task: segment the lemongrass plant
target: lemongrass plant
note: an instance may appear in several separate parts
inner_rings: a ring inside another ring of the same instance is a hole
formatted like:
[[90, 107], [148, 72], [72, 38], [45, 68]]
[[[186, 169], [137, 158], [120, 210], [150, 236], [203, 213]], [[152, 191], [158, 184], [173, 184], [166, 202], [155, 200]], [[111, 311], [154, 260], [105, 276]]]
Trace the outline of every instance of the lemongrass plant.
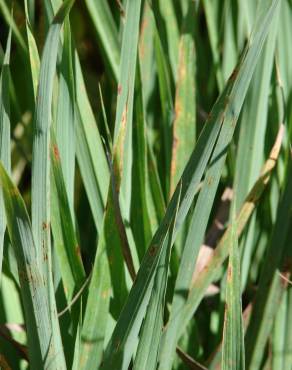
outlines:
[[26, 0], [0, 0], [1, 29], [0, 42], [0, 187], [0, 367], [4, 369], [153, 370], [211, 369], [234, 370], [290, 370], [292, 365], [292, 289], [290, 285], [292, 228], [291, 98], [292, 82], [289, 32], [292, 24], [292, 3], [288, 0], [126, 0], [122, 1]]

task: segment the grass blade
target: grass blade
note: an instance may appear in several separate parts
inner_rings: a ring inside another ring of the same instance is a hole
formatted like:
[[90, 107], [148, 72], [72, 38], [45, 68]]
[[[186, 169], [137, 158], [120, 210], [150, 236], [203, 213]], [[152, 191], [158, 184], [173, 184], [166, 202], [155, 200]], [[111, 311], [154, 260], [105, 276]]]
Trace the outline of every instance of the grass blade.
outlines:
[[[267, 26], [278, 1], [272, 3], [271, 7], [264, 10], [270, 10], [265, 15], [264, 21], [254, 35], [254, 39], [249, 48], [247, 53], [243, 55], [236, 73], [232, 75], [227, 86], [215, 105], [210, 116], [210, 120], [205, 126], [196, 146], [182, 176], [181, 202], [178, 211], [177, 220], [174, 232], [174, 237], [182, 224], [188, 211], [210, 156], [221, 126], [222, 120], [227, 128], [234, 123], [239, 114], [246, 90], [254, 68], [254, 62], [258, 58], [260, 49], [267, 33]], [[111, 359], [113, 364], [116, 358], [118, 364], [122, 359], [124, 350], [127, 355], [127, 360], [134, 350], [131, 341], [137, 336], [149, 297], [149, 292], [150, 288], [153, 283], [153, 276], [167, 231], [170, 220], [175, 210], [174, 200], [176, 199], [179, 189], [177, 188], [168, 207], [164, 218], [159, 228], [155, 234], [150, 244], [150, 247], [142, 262], [133, 288], [120, 316], [112, 337], [106, 351], [106, 359]], [[178, 335], [174, 335], [171, 341], [173, 345], [168, 344], [171, 350], [176, 349], [174, 344]], [[157, 250], [153, 257], [153, 245]], [[224, 136], [221, 137], [223, 141], [221, 145], [225, 144]], [[168, 359], [168, 365], [172, 361]], [[222, 149], [218, 149], [220, 154]], [[166, 365], [165, 361], [162, 365]]]
[[[186, 302], [182, 309], [181, 314], [183, 318], [180, 329], [182, 333], [187, 323], [193, 315], [203, 297], [205, 292], [208, 287], [216, 277], [221, 266], [228, 255], [228, 244], [225, 242], [229, 239], [230, 228], [228, 228], [220, 240], [211, 258], [207, 263], [204, 269], [192, 284], [187, 301]], [[238, 237], [240, 236], [250, 217], [269, 182], [272, 172], [275, 168], [276, 162], [278, 158], [282, 142], [284, 131], [284, 126], [281, 126], [274, 145], [271, 151], [270, 155], [263, 168], [260, 176], [249, 193], [238, 214], [236, 222], [237, 226]], [[171, 321], [167, 325], [172, 326]], [[181, 336], [179, 332], [177, 336]]]
[[103, 216], [109, 184], [109, 170], [107, 161], [99, 131], [88, 98], [78, 56], [75, 51], [76, 81], [76, 90], [82, 92], [77, 95], [77, 103], [78, 107], [77, 111], [76, 134], [76, 151], [77, 159], [93, 217], [97, 231], [100, 233], [102, 228]]
[[38, 262], [37, 248], [34, 242], [29, 218], [23, 201], [16, 187], [13, 185], [2, 164], [0, 164], [0, 175], [4, 196], [7, 224], [10, 238], [12, 242], [17, 260], [22, 299], [25, 313], [27, 329], [29, 354], [32, 368], [38, 369], [49, 368], [47, 369], [66, 368], [65, 364], [60, 361], [60, 356], [62, 360], [62, 347], [54, 348], [52, 341], [52, 336], [51, 315], [49, 311], [49, 306], [46, 283], [43, 277], [43, 273]]
[[10, 11], [5, 1], [6, 0], [0, 0], [0, 8], [5, 20], [10, 27], [15, 38], [15, 39], [21, 48], [24, 53], [28, 52], [27, 51], [26, 45], [24, 40], [20, 32], [18, 27], [15, 22], [13, 17], [13, 13], [11, 12]]
[[97, 35], [101, 45], [106, 63], [109, 67], [115, 80], [118, 80], [119, 72], [120, 55], [118, 35], [117, 27], [115, 23], [109, 6], [106, 0], [100, 0], [97, 2], [93, 0], [86, 0], [85, 2], [88, 8], [91, 17], [94, 24]]
[[184, 168], [190, 156], [192, 147], [194, 147], [196, 134], [196, 104], [195, 85], [196, 81], [195, 70], [195, 62], [194, 28], [193, 26], [196, 3], [189, 3], [188, 8], [183, 23], [182, 34], [179, 45], [179, 59], [177, 75], [175, 106], [175, 118], [173, 124], [173, 139], [171, 165], [171, 181], [170, 192], [172, 194], [180, 178]]
[[60, 368], [66, 368], [60, 333], [52, 282], [50, 232], [50, 183], [49, 179], [50, 171], [49, 151], [51, 116], [51, 108], [53, 89], [53, 79], [55, 73], [60, 31], [63, 22], [74, 2], [73, 0], [65, 1], [53, 20], [48, 33], [41, 62], [40, 73], [35, 119], [33, 145], [32, 176], [32, 227], [36, 248], [38, 268], [42, 271], [42, 278], [46, 281], [48, 302], [50, 303], [51, 337], [50, 350], [48, 356], [49, 360], [52, 355]]
[[[267, 131], [269, 100], [269, 87], [271, 79], [278, 24], [280, 6], [274, 16], [271, 31], [268, 37], [254, 75], [247, 97], [248, 104], [245, 105], [241, 119], [240, 132], [236, 164], [235, 180], [238, 184], [237, 200], [239, 206], [251, 187], [260, 172], [260, 169], [264, 161], [265, 155], [265, 136]], [[243, 249], [241, 273], [243, 286], [244, 287], [247, 281], [252, 258], [256, 228], [256, 215], [255, 213], [241, 242], [245, 244], [239, 249]], [[245, 174], [244, 178], [241, 173]]]
[[30, 5], [29, 7], [28, 2], [29, 1], [25, 0], [25, 4], [26, 24], [26, 29], [28, 45], [29, 57], [30, 61], [31, 71], [33, 87], [34, 96], [34, 100], [36, 100], [37, 94], [37, 90], [38, 82], [40, 67], [40, 62], [39, 55], [36, 43], [31, 28], [29, 13]]
[[[94, 295], [98, 289], [106, 290], [108, 271], [105, 264], [103, 273], [106, 279], [97, 284], [96, 280], [100, 274], [100, 260], [103, 256], [105, 248], [109, 262], [112, 290], [113, 288], [113, 298], [114, 316], [118, 315], [125, 299], [127, 294], [124, 266], [124, 260], [122, 254], [123, 248], [123, 244], [118, 224], [124, 221], [117, 218], [117, 205], [119, 209], [119, 193], [121, 188], [121, 197], [125, 203], [120, 202], [126, 215], [129, 215], [129, 194], [123, 194], [123, 189], [129, 189], [129, 174], [131, 159], [131, 152], [126, 153], [126, 148], [131, 146], [134, 86], [135, 76], [130, 72], [136, 69], [136, 62], [141, 1], [128, 1], [126, 11], [126, 21], [123, 36], [119, 84], [113, 148], [113, 168], [111, 171], [111, 182], [108, 195], [107, 204], [101, 236], [101, 255], [98, 253], [96, 257], [94, 269], [94, 277], [88, 301], [91, 305], [87, 305], [85, 317], [87, 317], [84, 330], [86, 336], [82, 346], [88, 345], [88, 338], [101, 334], [101, 342], [91, 347], [82, 360], [82, 366], [88, 367], [92, 365], [90, 354], [97, 350], [95, 360], [100, 361], [99, 355], [102, 349], [104, 331], [104, 327], [99, 329], [96, 325], [95, 315], [99, 314], [104, 319], [104, 310], [108, 303], [108, 293], [105, 293], [105, 300], [101, 306], [97, 308], [93, 307], [94, 299]], [[127, 180], [123, 185], [123, 178]], [[128, 249], [126, 254], [131, 255]], [[104, 360], [106, 364], [106, 357]]]
[[[139, 299], [139, 308], [134, 307], [134, 315], [128, 311], [124, 307], [119, 319], [118, 323], [107, 347], [103, 364], [103, 368], [120, 369], [127, 369], [135, 346], [135, 339], [137, 338], [141, 323], [147, 307], [154, 282], [153, 278], [157, 269], [158, 262], [163, 250], [167, 247], [168, 243], [167, 244], [169, 228], [166, 233], [149, 248], [146, 255], [142, 262], [144, 268], [140, 269], [134, 285], [135, 289], [132, 289], [127, 304], [131, 304], [134, 305], [135, 299]], [[171, 225], [171, 218], [167, 224], [167, 225]], [[127, 319], [123, 322], [121, 319]]]
[[152, 204], [152, 198], [149, 189], [149, 175], [147, 171], [148, 167], [147, 152], [147, 136], [143, 98], [143, 90], [140, 69], [140, 65], [138, 65], [137, 72], [135, 90], [135, 104], [134, 108], [136, 123], [133, 127], [133, 156], [135, 159], [133, 162], [133, 173], [132, 184], [133, 191], [131, 203], [131, 220], [132, 228], [138, 250], [137, 251], [140, 261], [145, 253], [152, 234], [149, 212], [149, 204]]
[[281, 301], [277, 309], [277, 312], [271, 334], [272, 360], [272, 364], [271, 369], [273, 370], [280, 369], [284, 369], [284, 347], [286, 319], [287, 299], [287, 292], [285, 291], [281, 299]]
[[78, 368], [84, 370], [90, 370], [99, 367], [102, 360], [102, 356], [104, 345], [105, 334], [107, 325], [107, 320], [109, 315], [108, 311], [109, 307], [111, 286], [109, 265], [106, 250], [106, 245], [103, 232], [99, 239], [95, 261], [93, 268], [93, 273], [89, 288], [88, 298], [85, 311], [84, 319], [81, 332], [79, 363]]
[[69, 202], [71, 215], [73, 219], [74, 209], [74, 185], [75, 163], [75, 110], [74, 108], [76, 99], [75, 98], [75, 88], [73, 78], [72, 42], [71, 37], [71, 30], [68, 16], [64, 23], [64, 38], [61, 62], [60, 67], [58, 100], [57, 107], [56, 127], [55, 129], [57, 142], [60, 153], [63, 174]]
[[75, 234], [73, 218], [72, 220], [69, 200], [67, 194], [66, 187], [61, 165], [61, 158], [54, 133], [51, 129], [51, 146], [50, 148], [53, 178], [58, 198], [58, 204], [60, 212], [61, 227], [65, 240], [64, 244], [67, 255], [65, 261], [59, 261], [63, 269], [64, 263], [69, 267], [75, 283], [73, 289], [68, 287], [65, 290], [70, 297], [74, 290], [78, 290], [83, 282], [85, 277], [85, 274], [80, 253], [80, 248]]
[[[292, 261], [289, 205], [283, 206], [284, 201], [290, 202], [292, 111], [292, 74], [289, 62], [292, 57], [289, 36], [292, 20], [292, 0], [180, 0], [136, 0], [94, 1], [54, 0], [13, 2], [13, 13], [8, 14], [12, 0], [0, 0], [1, 35], [0, 46], [0, 70], [4, 62], [6, 37], [11, 34], [11, 48], [5, 87], [0, 72], [0, 134], [3, 117], [8, 119], [11, 135], [0, 135], [0, 158], [5, 150], [11, 161], [9, 168], [3, 167], [19, 193], [10, 195], [10, 214], [17, 208], [25, 226], [25, 233], [15, 232], [19, 248], [11, 243], [0, 185], [0, 262], [2, 266], [0, 297], [0, 354], [4, 360], [3, 365], [14, 369], [37, 368], [128, 370], [162, 370], [238, 368], [289, 370], [290, 362], [289, 293]], [[39, 279], [30, 285], [19, 276], [17, 262], [28, 243]], [[44, 323], [37, 327], [41, 314], [31, 293], [37, 283], [40, 290], [37, 301], [46, 306]], [[240, 298], [245, 309], [242, 314], [246, 335], [243, 347]], [[17, 231], [19, 217], [13, 212], [15, 225], [10, 226]], [[30, 313], [22, 298], [24, 293], [31, 307]], [[3, 108], [3, 95], [7, 98], [9, 109]], [[224, 327], [224, 307], [226, 299], [226, 322]], [[28, 349], [34, 339], [37, 347]], [[235, 272], [240, 270], [241, 284]], [[232, 202], [234, 214], [229, 215]], [[26, 327], [31, 333], [28, 341]]]
[[161, 108], [162, 112], [161, 133], [163, 140], [164, 169], [165, 177], [163, 187], [164, 185], [164, 191], [167, 199], [170, 189], [171, 150], [172, 144], [172, 126], [174, 110], [173, 107], [173, 101], [171, 83], [171, 77], [168, 65], [163, 51], [162, 44], [159, 33], [157, 28], [155, 28], [154, 35], [155, 57], [156, 61], [159, 86]]
[[[74, 229], [74, 224], [72, 220], [73, 212], [73, 192], [74, 170], [72, 175], [67, 176], [67, 183], [71, 181], [71, 209], [70, 209], [67, 196], [68, 192], [65, 185], [61, 165], [58, 161], [60, 157], [59, 151], [53, 133], [51, 147], [52, 169], [51, 210], [52, 208], [52, 228], [54, 239], [54, 244], [56, 248], [59, 260], [62, 267], [61, 272], [66, 296], [69, 301], [74, 292], [80, 285], [85, 276], [83, 267], [78, 255], [77, 257], [75, 248], [79, 248]], [[36, 100], [40, 64], [38, 52], [34, 37], [31, 32], [30, 25], [27, 17], [26, 24], [28, 42], [34, 93]], [[69, 118], [65, 113], [62, 121], [62, 125], [72, 125], [74, 117], [72, 115], [70, 120], [70, 107], [73, 103], [73, 96], [74, 92], [71, 91], [71, 97], [68, 97], [67, 83], [71, 84], [71, 90], [73, 90], [73, 84], [68, 75], [72, 75], [72, 68], [69, 67], [65, 82], [63, 77], [60, 90], [65, 91], [66, 95], [68, 99], [62, 102], [62, 106], [69, 106]], [[70, 33], [68, 24], [65, 39], [66, 51], [64, 51], [66, 61], [70, 67], [70, 48], [68, 44], [70, 43]], [[72, 147], [72, 139], [67, 144], [67, 151], [70, 152]], [[72, 135], [63, 135], [66, 139]], [[73, 151], [73, 161], [75, 162], [74, 149]], [[27, 16], [27, 1], [25, 5]], [[66, 144], [62, 141], [62, 148]], [[71, 98], [71, 103], [67, 100]]]
[[219, 28], [217, 23], [220, 18], [220, 5], [218, 2], [210, 0], [204, 0], [203, 3], [206, 19], [209, 36], [213, 59], [214, 67], [216, 75], [217, 83], [221, 92], [224, 86], [224, 81], [223, 77], [222, 68], [220, 64], [220, 57], [218, 48], [219, 44], [219, 39], [220, 35], [217, 31]]
[[51, 114], [51, 107], [53, 88], [53, 79], [56, 67], [57, 51], [59, 40], [59, 35], [63, 20], [73, 3], [73, 1], [68, 0], [64, 4], [56, 16], [53, 22], [49, 33], [47, 39], [43, 54], [40, 72], [40, 77], [35, 118], [32, 171], [32, 227], [36, 245], [40, 248], [38, 251], [38, 263], [42, 267], [42, 251], [46, 256], [50, 248], [49, 225], [49, 164], [47, 160], [49, 153]]
[[[147, 108], [151, 103], [151, 95], [155, 88], [155, 81], [156, 77], [153, 72], [154, 64], [154, 37], [155, 23], [153, 13], [149, 3], [146, 1], [143, 9], [141, 22], [139, 42], [139, 56], [141, 72], [141, 77], [143, 89], [143, 96], [144, 100], [145, 114], [151, 111]], [[149, 119], [146, 114], [145, 118]]]
[[230, 90], [226, 92], [226, 109], [223, 116], [222, 128], [211, 158], [211, 163], [205, 177], [203, 187], [199, 195], [193, 215], [187, 237], [175, 286], [175, 293], [169, 323], [164, 338], [160, 361], [160, 370], [170, 369], [174, 354], [176, 344], [180, 332], [180, 328], [185, 317], [180, 314], [183, 306], [186, 301], [199, 248], [201, 246], [214, 200], [217, 188], [219, 183], [227, 153], [226, 150], [232, 139], [238, 117], [248, 85], [255, 67], [254, 63], [258, 60], [260, 51], [267, 34], [269, 24], [277, 3], [273, 2], [266, 8], [267, 12], [261, 15], [263, 23], [255, 25], [253, 33], [251, 37], [250, 44], [243, 53], [242, 57], [238, 65], [235, 69], [236, 75], [233, 73], [229, 81], [236, 80], [233, 86], [229, 86]]
[[[10, 172], [11, 161], [10, 158], [10, 109], [9, 86], [9, 66], [10, 60], [11, 38], [11, 30], [10, 30], [7, 41], [6, 51], [5, 54], [1, 71], [0, 82], [0, 159], [8, 172]], [[6, 227], [6, 223], [4, 207], [3, 200], [2, 192], [0, 189], [0, 285], [1, 281], [2, 266], [3, 256], [4, 238]]]
[[235, 200], [233, 200], [232, 211], [232, 215], [230, 229], [230, 238], [227, 243], [229, 244], [229, 259], [227, 275], [226, 300], [225, 309], [222, 357], [222, 370], [245, 370], [244, 355], [244, 338], [242, 316], [241, 289], [240, 268], [240, 262], [238, 246], [235, 204]]
[[266, 254], [260, 277], [258, 292], [255, 297], [252, 314], [246, 335], [246, 364], [249, 369], [258, 369], [261, 363], [263, 357], [265, 345], [268, 338], [268, 334], [270, 330], [277, 311], [283, 289], [283, 285], [277, 271], [281, 269], [282, 261], [286, 247], [286, 239], [288, 234], [290, 206], [292, 199], [292, 185], [291, 158], [288, 165], [287, 177], [280, 202], [278, 207], [276, 220], [270, 244]]
[[[156, 19], [156, 26], [161, 34], [161, 40], [163, 47], [163, 52], [165, 55], [169, 55], [169, 59], [168, 63], [170, 64], [173, 78], [175, 81], [176, 77], [178, 63], [179, 37], [179, 31], [176, 14], [175, 13], [175, 6], [172, 0], [152, 0], [151, 2], [154, 10], [154, 14]], [[168, 50], [168, 53], [165, 51]]]
[[292, 292], [291, 285], [290, 283], [287, 289], [287, 302], [286, 323], [285, 333], [284, 344], [284, 364], [283, 369], [289, 368], [288, 367], [292, 360], [292, 353], [291, 349], [292, 345], [291, 339], [292, 335], [291, 327], [292, 323], [291, 321], [292, 315]]
[[171, 249], [173, 242], [173, 233], [177, 211], [180, 199], [180, 192], [177, 201], [177, 207], [172, 220], [166, 242], [168, 246], [162, 251], [156, 271], [151, 295], [141, 332], [140, 338], [134, 365], [134, 370], [155, 370], [157, 365], [160, 340], [162, 332], [166, 289], [169, 264], [170, 260]]
[[[141, 6], [141, 0], [135, 1], [130, 0], [127, 4], [125, 16], [126, 20], [124, 28], [122, 45], [120, 71], [119, 81], [116, 113], [114, 135], [114, 156], [117, 156], [119, 171], [117, 172], [121, 178], [121, 194], [125, 203], [123, 209], [124, 216], [129, 220], [130, 208], [131, 180], [132, 154], [131, 146], [132, 142], [132, 125], [133, 109], [134, 89], [137, 53], [139, 29], [139, 25]], [[115, 170], [115, 162], [114, 167]]]

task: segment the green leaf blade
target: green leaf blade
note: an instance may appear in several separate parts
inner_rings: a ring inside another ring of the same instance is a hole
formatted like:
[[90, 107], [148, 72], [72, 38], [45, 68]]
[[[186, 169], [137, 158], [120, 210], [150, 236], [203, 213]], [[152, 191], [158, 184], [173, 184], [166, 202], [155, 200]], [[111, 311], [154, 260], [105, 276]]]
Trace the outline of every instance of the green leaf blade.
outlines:
[[[9, 66], [10, 60], [11, 38], [11, 29], [8, 36], [6, 50], [4, 58], [0, 78], [0, 159], [4, 165], [7, 171], [10, 172], [11, 163], [10, 154], [10, 109], [9, 86]], [[2, 192], [0, 189], [0, 276], [1, 276], [2, 268], [3, 255], [4, 239], [6, 224], [5, 214], [3, 200]], [[0, 285], [1, 283], [1, 277], [0, 278]]]

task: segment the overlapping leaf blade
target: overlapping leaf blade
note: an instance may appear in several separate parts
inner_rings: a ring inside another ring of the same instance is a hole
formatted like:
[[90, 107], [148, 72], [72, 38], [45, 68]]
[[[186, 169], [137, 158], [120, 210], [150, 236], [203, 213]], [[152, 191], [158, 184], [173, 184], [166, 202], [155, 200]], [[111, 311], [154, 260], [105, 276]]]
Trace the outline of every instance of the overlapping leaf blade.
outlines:
[[[193, 314], [196, 310], [208, 287], [216, 277], [224, 261], [228, 255], [228, 244], [225, 242], [229, 239], [230, 228], [228, 228], [220, 240], [212, 257], [207, 263], [202, 273], [196, 278], [191, 287], [188, 298], [181, 311], [181, 315], [183, 319], [180, 330], [183, 331]], [[282, 143], [284, 131], [284, 126], [281, 126], [274, 145], [271, 151], [270, 155], [263, 168], [260, 176], [246, 198], [236, 219], [238, 236], [241, 234], [264, 191], [270, 179], [271, 174], [274, 169], [278, 158]], [[170, 321], [168, 325], [172, 325]]]
[[287, 178], [284, 184], [282, 196], [278, 207], [276, 220], [272, 236], [263, 265], [260, 277], [258, 292], [255, 297], [254, 305], [250, 322], [246, 335], [246, 355], [247, 367], [251, 369], [259, 369], [263, 357], [265, 345], [275, 317], [281, 297], [283, 293], [283, 285], [278, 272], [281, 268], [283, 261], [284, 251], [287, 250], [286, 241], [288, 233], [289, 221], [289, 206], [292, 201], [292, 185], [291, 158], [288, 164]]
[[32, 227], [34, 239], [36, 247], [36, 261], [38, 269], [42, 272], [41, 277], [46, 282], [47, 298], [49, 304], [51, 339], [49, 356], [56, 356], [56, 360], [59, 364], [60, 368], [66, 368], [61, 339], [53, 287], [51, 263], [50, 228], [50, 168], [49, 153], [52, 97], [53, 91], [53, 82], [56, 66], [58, 48], [59, 42], [60, 30], [63, 22], [74, 2], [73, 0], [67, 0], [62, 6], [54, 18], [48, 33], [41, 62], [39, 82], [36, 105], [33, 144], [32, 177]]
[[179, 57], [176, 88], [175, 109], [173, 127], [171, 170], [171, 194], [177, 183], [188, 160], [195, 143], [196, 133], [196, 95], [195, 91], [196, 77], [195, 66], [196, 62], [195, 51], [194, 28], [193, 22], [196, 12], [195, 3], [189, 3], [186, 11], [184, 15], [182, 30], [182, 34], [179, 45]]
[[107, 61], [114, 78], [118, 81], [119, 72], [120, 52], [119, 48], [118, 33], [117, 28], [112, 15], [110, 8], [106, 0], [101, 0], [97, 2], [92, 0], [86, 0], [85, 2], [88, 8], [91, 17], [95, 27], [103, 52], [105, 60]]
[[[9, 86], [9, 64], [10, 60], [11, 38], [11, 30], [8, 35], [6, 51], [1, 71], [0, 80], [0, 159], [4, 165], [7, 171], [10, 172], [10, 109]], [[1, 283], [2, 264], [3, 256], [4, 238], [6, 227], [6, 222], [2, 192], [0, 189], [0, 285]]]
[[241, 289], [240, 266], [240, 262], [238, 246], [235, 203], [236, 199], [236, 195], [233, 200], [231, 215], [230, 237], [227, 243], [229, 244], [229, 258], [227, 274], [225, 311], [223, 339], [222, 362], [222, 369], [227, 370], [231, 369], [238, 370], [244, 370], [245, 368], [244, 340], [242, 316]]
[[176, 283], [174, 300], [171, 315], [164, 339], [161, 355], [161, 360], [160, 369], [169, 369], [171, 365], [176, 343], [180, 332], [181, 323], [184, 318], [180, 313], [186, 299], [186, 295], [190, 287], [191, 278], [199, 248], [203, 241], [203, 237], [205, 232], [216, 192], [222, 172], [225, 159], [227, 154], [226, 149], [232, 138], [238, 117], [254, 68], [267, 33], [269, 24], [274, 12], [277, 2], [272, 2], [266, 9], [267, 12], [259, 16], [262, 24], [256, 24], [250, 41], [250, 45], [246, 48], [239, 63], [229, 81], [230, 86], [225, 99], [226, 108], [223, 114], [222, 128], [211, 159], [211, 163], [205, 177], [203, 187], [199, 195], [197, 203], [193, 215], [184, 250]]
[[[239, 279], [227, 280], [227, 310], [223, 347], [224, 300], [226, 284], [226, 259], [230, 251], [230, 265], [239, 267], [232, 248], [239, 241], [245, 331], [250, 321], [246, 339], [247, 359], [252, 370], [290, 368], [291, 261], [291, 214], [283, 202], [290, 202], [287, 180], [290, 176], [292, 111], [289, 34], [292, 18], [291, 1], [269, 0], [209, 0], [197, 1], [149, 0], [140, 3], [133, 0], [107, 2], [87, 0], [77, 4], [70, 17], [72, 33], [67, 18], [52, 51], [50, 82], [42, 92], [54, 94], [45, 111], [53, 118], [43, 120], [47, 129], [57, 132], [57, 144], [51, 132], [40, 151], [44, 170], [51, 178], [45, 177], [47, 194], [40, 188], [42, 205], [48, 204], [48, 222], [43, 222], [41, 231], [47, 237], [47, 228], [53, 232], [52, 254], [42, 254], [42, 245], [30, 242], [30, 252], [25, 248], [34, 237], [22, 202], [11, 183], [13, 191], [5, 201], [9, 206], [14, 240], [5, 232], [2, 281], [3, 287], [0, 296], [0, 367], [25, 368], [25, 345], [30, 349], [30, 367], [127, 369], [132, 367], [160, 369], [201, 368], [219, 369], [223, 350], [223, 368], [240, 368], [242, 336], [232, 341], [240, 331]], [[10, 101], [11, 142], [7, 135], [3, 146], [11, 145], [11, 177], [20, 189], [27, 208], [33, 203], [33, 224], [35, 219], [35, 188], [31, 194], [31, 145], [37, 136], [46, 136], [45, 130], [33, 131], [33, 113], [45, 104], [38, 92], [40, 65], [37, 48], [46, 52], [46, 36], [52, 34], [50, 26], [64, 0], [44, 0], [42, 7], [34, 0], [24, 0], [24, 7], [17, 1], [13, 6], [13, 13], [9, 13], [9, 1], [0, 1], [3, 35], [12, 29], [12, 38], [9, 89], [5, 89], [5, 95]], [[36, 280], [25, 282], [17, 271], [17, 260], [23, 259], [22, 248], [15, 250], [16, 243], [25, 249], [42, 276], [36, 301], [48, 306], [42, 327], [34, 324], [40, 317], [38, 309], [30, 299]], [[231, 183], [237, 183], [236, 198], [238, 216], [227, 226], [230, 200], [224, 197]], [[283, 130], [282, 126], [274, 148], [260, 176], [259, 172], [281, 121], [288, 125], [281, 154], [279, 150]], [[266, 31], [250, 33], [256, 18], [256, 30], [271, 29], [261, 56], [257, 56]], [[12, 295], [24, 295], [31, 308], [10, 297], [10, 288]], [[48, 367], [42, 353], [52, 337]], [[180, 193], [175, 189], [190, 153], [191, 158], [182, 177]], [[19, 222], [12, 226], [11, 219], [18, 220], [21, 214], [25, 232], [19, 235]], [[176, 243], [169, 260], [171, 232]], [[4, 63], [5, 52], [0, 44], [0, 66]], [[235, 125], [244, 98], [245, 103], [239, 124]], [[221, 94], [211, 114], [207, 114], [219, 93]], [[269, 7], [274, 7], [273, 16], [268, 20]], [[28, 342], [23, 326], [23, 322], [30, 333]], [[79, 162], [74, 175], [75, 154]], [[252, 69], [254, 76], [246, 93]], [[64, 347], [65, 365], [60, 335], [60, 330]], [[238, 59], [238, 66], [227, 80]], [[174, 202], [180, 194], [178, 209]], [[195, 145], [195, 134], [201, 134]], [[166, 211], [165, 205], [174, 194]], [[141, 62], [136, 66], [137, 53]], [[252, 305], [256, 312], [250, 316]], [[32, 338], [37, 345], [32, 349]]]
[[156, 369], [158, 358], [161, 334], [162, 334], [164, 313], [165, 298], [171, 250], [173, 242], [173, 233], [175, 222], [177, 209], [178, 209], [180, 198], [180, 193], [178, 193], [176, 213], [175, 211], [165, 242], [166, 246], [162, 251], [160, 256], [155, 274], [151, 295], [147, 309], [139, 340], [139, 344], [134, 364], [134, 370], [147, 370]]
[[51, 321], [50, 306], [48, 301], [47, 288], [42, 269], [38, 262], [37, 248], [32, 233], [30, 221], [23, 200], [7, 174], [2, 164], [0, 164], [0, 171], [1, 183], [4, 194], [5, 205], [8, 229], [10, 238], [16, 254], [21, 291], [25, 314], [27, 329], [29, 354], [32, 367], [38, 369], [46, 368], [51, 369], [66, 369], [61, 347], [54, 347]]

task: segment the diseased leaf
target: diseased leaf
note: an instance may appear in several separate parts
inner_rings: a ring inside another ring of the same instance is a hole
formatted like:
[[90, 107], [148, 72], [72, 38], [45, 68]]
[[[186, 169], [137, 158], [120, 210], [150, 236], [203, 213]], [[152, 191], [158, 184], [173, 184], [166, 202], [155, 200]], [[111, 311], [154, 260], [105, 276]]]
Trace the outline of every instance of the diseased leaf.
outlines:
[[[67, 368], [62, 360], [62, 347], [57, 349], [53, 347], [52, 338], [52, 329], [50, 308], [48, 300], [46, 281], [38, 261], [37, 248], [32, 233], [30, 221], [23, 200], [20, 195], [18, 190], [13, 184], [5, 170], [2, 164], [0, 164], [0, 173], [1, 185], [3, 190], [8, 229], [17, 260], [19, 278], [27, 328], [28, 343], [29, 355], [32, 367], [38, 369], [46, 368], [51, 369], [59, 368], [63, 369]], [[44, 259], [47, 259], [47, 255], [43, 254]]]
[[[10, 60], [11, 38], [11, 30], [10, 30], [7, 41], [7, 45], [0, 76], [0, 159], [9, 174], [11, 165], [10, 152], [10, 109], [9, 86], [9, 66]], [[2, 190], [0, 190], [0, 284], [1, 286], [2, 264], [3, 258], [4, 238], [6, 227], [6, 222], [3, 199]]]
[[[187, 316], [182, 315], [184, 303], [187, 301], [187, 295], [190, 288], [191, 279], [199, 249], [202, 243], [207, 226], [211, 210], [222, 173], [225, 160], [227, 153], [226, 149], [232, 139], [237, 121], [244, 98], [263, 44], [267, 35], [269, 25], [277, 5], [278, 1], [272, 1], [266, 8], [266, 13], [261, 13], [253, 31], [251, 38], [243, 53], [237, 66], [229, 79], [228, 83], [213, 109], [211, 113], [211, 119], [222, 119], [222, 127], [212, 154], [210, 163], [194, 210], [180, 264], [176, 282], [173, 303], [170, 317], [163, 340], [163, 344], [160, 356], [160, 370], [170, 369], [173, 359], [175, 347], [181, 332], [182, 323]], [[222, 103], [223, 107], [223, 112], [214, 110], [220, 108], [220, 99], [224, 99]], [[206, 128], [212, 123], [208, 121]]]
[[229, 246], [229, 259], [227, 271], [226, 294], [223, 338], [222, 360], [222, 370], [245, 370], [244, 338], [242, 316], [241, 288], [240, 267], [237, 233], [236, 216], [236, 195], [233, 200], [231, 215], [230, 234], [227, 242]]

